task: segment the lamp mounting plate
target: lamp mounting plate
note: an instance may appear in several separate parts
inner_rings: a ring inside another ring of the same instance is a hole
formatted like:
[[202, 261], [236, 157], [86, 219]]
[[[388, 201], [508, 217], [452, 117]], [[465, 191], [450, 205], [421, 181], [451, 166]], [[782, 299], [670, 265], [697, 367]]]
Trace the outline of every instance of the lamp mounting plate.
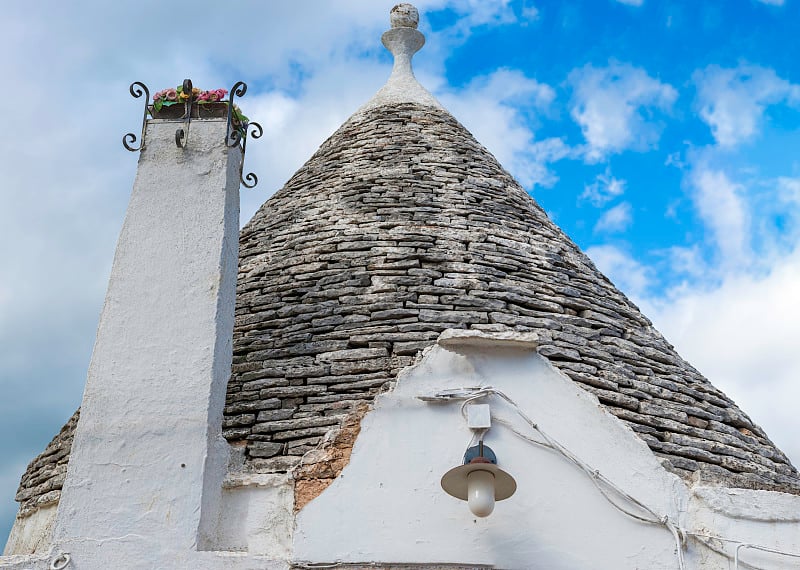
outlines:
[[483, 457], [488, 460], [492, 464], [497, 464], [497, 459], [495, 454], [490, 447], [481, 443], [481, 444], [468, 448], [465, 453], [463, 463], [468, 464], [475, 458], [481, 456], [481, 446], [483, 449]]

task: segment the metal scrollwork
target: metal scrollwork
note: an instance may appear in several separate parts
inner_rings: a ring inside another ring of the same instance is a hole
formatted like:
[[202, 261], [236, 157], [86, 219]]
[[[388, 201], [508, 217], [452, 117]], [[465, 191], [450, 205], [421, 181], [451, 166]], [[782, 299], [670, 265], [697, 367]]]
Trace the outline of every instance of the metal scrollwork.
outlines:
[[176, 145], [180, 148], [185, 148], [188, 141], [189, 131], [191, 120], [192, 104], [194, 100], [193, 86], [191, 79], [184, 79], [182, 87], [182, 92], [190, 95], [184, 102], [185, 109], [184, 118], [184, 127], [176, 130], [175, 137]]
[[227, 115], [226, 145], [230, 147], [234, 146], [240, 142], [242, 138], [242, 133], [233, 125], [234, 109], [234, 103], [235, 97], [243, 97], [247, 90], [247, 86], [244, 82], [239, 81], [230, 89], [229, 103]]
[[[239, 80], [231, 89], [228, 104], [225, 143], [228, 147], [240, 146], [241, 150], [240, 179], [241, 184], [247, 188], [254, 188], [258, 182], [258, 177], [252, 172], [244, 174], [244, 162], [248, 136], [254, 139], [260, 138], [263, 134], [263, 129], [259, 123], [254, 122], [236, 123], [235, 119], [234, 102], [237, 97], [243, 97], [247, 91], [247, 85]], [[145, 147], [145, 138], [150, 96], [149, 89], [143, 83], [136, 81], [130, 85], [129, 91], [133, 97], [138, 98], [144, 96], [145, 100], [142, 124], [141, 140], [138, 147], [131, 146], [137, 141], [137, 135], [128, 132], [123, 138], [123, 146], [130, 151], [142, 151]], [[182, 93], [189, 95], [184, 100], [183, 126], [175, 131], [175, 143], [180, 148], [186, 148], [192, 116], [192, 106], [195, 100], [192, 81], [185, 78], [182, 87]]]
[[234, 124], [235, 111], [234, 106], [235, 97], [243, 97], [247, 91], [247, 85], [243, 82], [239, 81], [231, 87], [227, 115], [227, 124], [225, 140], [225, 144], [230, 147], [240, 145], [242, 153], [240, 167], [240, 183], [247, 188], [252, 188], [256, 186], [258, 182], [258, 178], [254, 173], [250, 172], [245, 175], [243, 170], [247, 143], [248, 134], [252, 128], [250, 136], [254, 139], [260, 138], [263, 134], [263, 129], [260, 124], [253, 122], [249, 122], [238, 125]]
[[145, 148], [145, 135], [148, 110], [148, 105], [150, 97], [149, 89], [143, 83], [136, 81], [131, 84], [129, 88], [130, 93], [134, 98], [138, 98], [144, 95], [144, 109], [142, 122], [141, 139], [138, 147], [130, 146], [138, 140], [134, 133], [128, 133], [123, 136], [123, 146], [131, 152], [140, 151]]
[[251, 135], [253, 139], [259, 139], [263, 134], [263, 130], [260, 124], [255, 122], [250, 122], [245, 125], [244, 134], [242, 137], [242, 157], [240, 165], [240, 178], [241, 184], [247, 188], [252, 188], [256, 186], [258, 182], [258, 178], [255, 174], [251, 172], [243, 176], [243, 168], [248, 134], [248, 130], [252, 128], [253, 131]]

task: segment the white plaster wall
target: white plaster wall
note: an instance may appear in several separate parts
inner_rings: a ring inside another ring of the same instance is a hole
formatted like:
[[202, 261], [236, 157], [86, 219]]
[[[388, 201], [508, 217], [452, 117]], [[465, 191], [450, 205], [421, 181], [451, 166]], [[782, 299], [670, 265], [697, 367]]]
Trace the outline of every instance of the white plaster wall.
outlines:
[[236, 271], [238, 255], [238, 199], [240, 151], [224, 146], [226, 121], [192, 121], [186, 150], [176, 147], [173, 134], [182, 123], [154, 121], [147, 126], [147, 146], [142, 152], [126, 218], [120, 235], [88, 377], [54, 535], [57, 547], [72, 552], [75, 568], [125, 567], [125, 560], [137, 559], [139, 568], [188, 568], [188, 556], [199, 546], [201, 514], [219, 503], [228, 447], [219, 436], [226, 381], [230, 372]]
[[[689, 490], [680, 479], [665, 471], [650, 450], [629, 428], [601, 408], [596, 400], [534, 352], [531, 338], [514, 333], [492, 334], [447, 330], [420, 363], [402, 374], [394, 391], [378, 398], [373, 411], [365, 417], [350, 462], [338, 480], [297, 515], [294, 560], [313, 564], [350, 563], [483, 564], [505, 569], [678, 569], [674, 538], [665, 526], [636, 522], [610, 506], [585, 474], [555, 453], [528, 444], [496, 422], [485, 439], [498, 455], [500, 465], [515, 477], [519, 488], [512, 498], [498, 503], [493, 514], [484, 520], [472, 516], [465, 503], [449, 497], [440, 489], [440, 475], [460, 462], [471, 435], [460, 415], [459, 403], [425, 404], [416, 396], [464, 386], [493, 385], [511, 397], [546, 432], [630, 494], [690, 533], [705, 534], [800, 554], [800, 497], [765, 491], [704, 487]], [[731, 570], [736, 542], [710, 541], [708, 546], [688, 535], [684, 551], [686, 569]], [[740, 560], [765, 569], [799, 568], [800, 559], [743, 549]], [[508, 405], [494, 397], [489, 400], [493, 413], [522, 430], [528, 429]]]
[[[800, 568], [800, 497], [781, 493], [766, 491], [699, 486], [693, 489], [689, 505], [689, 527], [695, 532], [733, 540], [748, 544], [754, 544], [798, 555], [793, 557], [751, 549], [741, 549], [740, 561], [755, 567], [779, 570]], [[709, 548], [699, 547], [697, 553], [698, 567], [705, 567], [715, 561], [722, 568], [725, 558], [716, 554]], [[735, 555], [736, 543], [707, 539], [711, 546], [726, 553], [729, 560]]]
[[[313, 563], [350, 562], [380, 562], [485, 564], [503, 568], [587, 569], [676, 568], [674, 539], [665, 528], [635, 522], [618, 512], [603, 499], [586, 475], [555, 453], [528, 444], [497, 423], [484, 440], [498, 454], [499, 464], [516, 478], [519, 487], [514, 497], [498, 503], [492, 516], [482, 520], [471, 515], [466, 504], [443, 493], [438, 481], [447, 469], [459, 464], [471, 436], [459, 412], [459, 404], [430, 404], [419, 401], [416, 396], [446, 389], [490, 383], [510, 396], [547, 432], [596, 469], [657, 511], [681, 522], [689, 497], [683, 482], [664, 470], [645, 444], [616, 419], [601, 409], [595, 399], [553, 368], [528, 347], [478, 344], [447, 348], [433, 347], [418, 366], [401, 376], [394, 391], [378, 398], [374, 410], [365, 417], [350, 462], [338, 480], [298, 514], [295, 532], [295, 560]], [[526, 429], [509, 407], [492, 397], [492, 412]]]
[[34, 554], [47, 552], [50, 546], [57, 510], [57, 503], [42, 506], [25, 516], [18, 515], [13, 526], [4, 550], [4, 555], [21, 554]]
[[213, 543], [214, 549], [220, 550], [245, 552], [276, 560], [289, 560], [291, 556], [291, 542], [294, 523], [294, 483], [289, 474], [256, 474], [229, 476], [223, 489], [222, 502], [218, 528]]
[[[475, 519], [464, 503], [446, 495], [439, 487], [440, 475], [459, 462], [470, 437], [456, 403], [426, 404], [415, 397], [450, 388], [490, 383], [510, 395], [548, 433], [630, 493], [690, 531], [796, 552], [800, 551], [800, 498], [779, 493], [699, 486], [689, 492], [681, 481], [663, 470], [648, 448], [622, 424], [599, 407], [594, 399], [533, 352], [530, 338], [511, 333], [490, 338], [460, 338], [459, 334], [443, 335], [442, 345], [429, 350], [420, 364], [403, 373], [394, 391], [379, 398], [374, 409], [365, 418], [349, 464], [338, 480], [294, 517], [292, 510], [292, 480], [287, 476], [231, 473], [226, 481], [215, 544], [208, 546], [229, 552], [154, 551], [146, 545], [121, 543], [128, 557], [118, 568], [288, 569], [291, 561], [302, 564], [370, 563], [405, 563], [429, 569], [434, 564], [529, 569], [677, 569], [673, 539], [664, 527], [635, 523], [608, 505], [584, 474], [552, 452], [528, 445], [496, 422], [486, 439], [499, 456], [501, 466], [514, 475], [519, 485], [516, 495], [498, 505], [489, 519]], [[734, 543], [711, 542], [721, 555], [690, 537], [685, 554], [687, 569], [731, 570]], [[748, 550], [741, 552], [743, 561], [764, 569], [798, 568], [796, 559]], [[47, 568], [58, 549], [48, 557], [0, 558], [0, 568], [17, 570]], [[509, 406], [491, 399], [493, 413], [524, 429]], [[70, 568], [108, 568], [77, 560]]]

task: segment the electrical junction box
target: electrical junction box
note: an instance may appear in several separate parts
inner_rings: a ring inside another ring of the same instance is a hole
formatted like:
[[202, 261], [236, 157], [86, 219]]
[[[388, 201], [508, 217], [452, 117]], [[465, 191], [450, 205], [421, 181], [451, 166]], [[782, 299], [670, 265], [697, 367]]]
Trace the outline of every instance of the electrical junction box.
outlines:
[[473, 404], [466, 407], [468, 428], [475, 430], [483, 430], [491, 428], [491, 417], [490, 406], [487, 404]]

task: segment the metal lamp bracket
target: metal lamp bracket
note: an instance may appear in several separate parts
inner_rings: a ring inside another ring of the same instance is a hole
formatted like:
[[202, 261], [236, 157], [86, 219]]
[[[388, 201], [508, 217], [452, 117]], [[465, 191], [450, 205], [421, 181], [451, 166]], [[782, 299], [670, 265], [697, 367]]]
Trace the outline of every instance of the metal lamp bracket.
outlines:
[[480, 441], [478, 445], [468, 448], [464, 455], [464, 465], [468, 464], [477, 457], [483, 457], [491, 463], [497, 465], [497, 460], [496, 455], [491, 448]]

